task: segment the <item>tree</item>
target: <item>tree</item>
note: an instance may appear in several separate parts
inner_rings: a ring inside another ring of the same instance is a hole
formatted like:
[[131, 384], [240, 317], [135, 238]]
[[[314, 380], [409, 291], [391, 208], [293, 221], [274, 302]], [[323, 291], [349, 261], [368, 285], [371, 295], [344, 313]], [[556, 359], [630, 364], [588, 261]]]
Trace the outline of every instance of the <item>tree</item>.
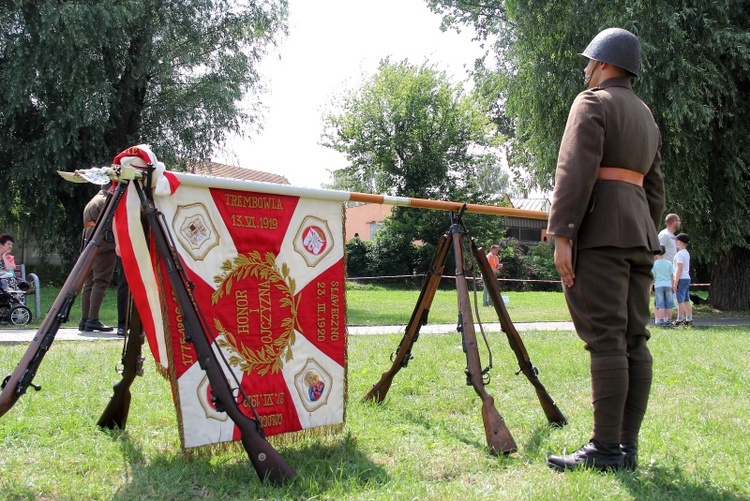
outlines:
[[[451, 84], [446, 74], [425, 63], [417, 67], [404, 60], [398, 63], [383, 59], [375, 75], [365, 81], [360, 88], [343, 95], [334, 110], [325, 116], [324, 144], [346, 155], [351, 165], [333, 173], [335, 188], [419, 198], [485, 203], [498, 193], [489, 190], [500, 190], [507, 185], [507, 175], [502, 172], [495, 148], [499, 143], [499, 136], [487, 117], [481, 101], [464, 91], [461, 84]], [[399, 246], [378, 246], [398, 250], [416, 240], [434, 244], [450, 224], [446, 212], [396, 208], [379, 237], [389, 241], [404, 239]], [[500, 231], [496, 218], [470, 218], [495, 232]], [[409, 264], [403, 263], [404, 270], [412, 271]]]
[[116, 153], [133, 144], [149, 143], [160, 158], [173, 166], [175, 159], [204, 160], [219, 146], [230, 132], [240, 132], [244, 124], [254, 125], [260, 117], [255, 105], [243, 110], [240, 103], [243, 96], [261, 90], [256, 65], [279, 34], [286, 31], [287, 5], [285, 0], [186, 0], [181, 2], [162, 0], [92, 0], [88, 2], [9, 0], [0, 4], [0, 187], [0, 206], [12, 208], [8, 213], [0, 213], [0, 224], [31, 234], [44, 250], [59, 252], [67, 263], [78, 253], [82, 208], [94, 191], [70, 187], [54, 172], [110, 163]]
[[710, 301], [718, 308], [730, 310], [750, 309], [750, 228], [746, 220], [750, 205], [750, 150], [746, 139], [750, 133], [750, 4], [744, 0], [710, 3], [688, 0], [647, 2], [586, 0], [574, 4], [547, 0], [469, 3], [462, 0], [429, 0], [430, 8], [444, 16], [444, 26], [473, 25], [480, 37], [495, 38], [494, 52], [500, 62], [493, 77], [503, 82], [497, 98], [504, 112], [504, 121], [511, 124], [514, 134], [509, 146], [510, 163], [516, 170], [527, 170], [532, 186], [551, 188], [558, 147], [571, 101], [582, 88], [583, 61], [577, 55], [601, 29], [617, 25], [638, 34], [643, 46], [643, 65], [640, 77], [634, 80], [634, 90], [651, 106], [662, 133], [662, 164], [667, 190], [667, 211], [681, 214], [684, 230], [691, 234], [691, 254], [697, 260], [711, 263]]

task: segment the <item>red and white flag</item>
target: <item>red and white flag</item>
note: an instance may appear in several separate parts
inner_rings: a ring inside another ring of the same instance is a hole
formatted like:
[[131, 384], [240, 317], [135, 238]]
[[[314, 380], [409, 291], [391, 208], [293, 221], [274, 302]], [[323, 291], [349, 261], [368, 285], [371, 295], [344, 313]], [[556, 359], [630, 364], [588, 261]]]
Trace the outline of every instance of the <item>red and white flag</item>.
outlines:
[[[322, 191], [185, 174], [161, 172], [154, 201], [165, 222], [190, 283], [198, 307], [210, 331], [209, 339], [215, 352], [229, 362], [224, 372], [234, 388], [233, 373], [250, 399], [268, 436], [343, 423], [345, 414], [346, 376], [346, 338], [342, 202], [316, 196]], [[148, 244], [141, 225], [140, 203], [132, 185], [128, 190], [126, 203], [119, 208], [114, 222], [118, 245], [126, 274], [153, 356], [170, 377], [184, 446], [188, 448], [240, 439], [239, 431], [225, 413], [217, 411], [211, 402], [210, 386], [191, 345], [186, 340], [180, 310], [157, 252]], [[253, 418], [252, 412], [240, 403], [244, 413]]]

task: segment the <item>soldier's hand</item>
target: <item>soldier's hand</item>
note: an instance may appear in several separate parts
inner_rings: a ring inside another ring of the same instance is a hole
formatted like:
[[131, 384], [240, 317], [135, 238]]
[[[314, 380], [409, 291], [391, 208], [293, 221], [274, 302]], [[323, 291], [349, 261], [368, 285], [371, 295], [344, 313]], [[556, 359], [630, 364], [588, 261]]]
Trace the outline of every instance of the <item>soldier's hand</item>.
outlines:
[[572, 241], [568, 238], [556, 236], [555, 241], [554, 261], [562, 282], [565, 287], [573, 287], [574, 283], [575, 275], [573, 268], [573, 250]]

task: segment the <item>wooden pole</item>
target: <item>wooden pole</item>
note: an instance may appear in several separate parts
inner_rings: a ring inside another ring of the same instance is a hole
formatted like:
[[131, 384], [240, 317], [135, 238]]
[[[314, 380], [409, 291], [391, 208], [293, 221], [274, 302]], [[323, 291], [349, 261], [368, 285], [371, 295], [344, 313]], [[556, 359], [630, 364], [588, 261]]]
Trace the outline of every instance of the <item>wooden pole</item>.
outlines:
[[[241, 190], [269, 194], [295, 196], [318, 199], [358, 202], [450, 211], [459, 211], [465, 204], [461, 202], [444, 201], [353, 192], [297, 187], [288, 185], [205, 176], [176, 172], [171, 172], [185, 185]], [[514, 217], [528, 219], [547, 220], [547, 214], [543, 211], [538, 211], [478, 204], [466, 204], [465, 212]]]

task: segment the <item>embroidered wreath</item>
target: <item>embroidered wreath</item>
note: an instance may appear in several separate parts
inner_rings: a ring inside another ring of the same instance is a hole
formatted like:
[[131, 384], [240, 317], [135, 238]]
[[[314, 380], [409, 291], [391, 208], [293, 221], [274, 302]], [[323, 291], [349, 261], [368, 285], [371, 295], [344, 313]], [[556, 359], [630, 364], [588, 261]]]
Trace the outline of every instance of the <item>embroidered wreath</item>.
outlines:
[[255, 370], [261, 377], [269, 372], [276, 373], [283, 368], [282, 355], [285, 363], [293, 359], [291, 348], [295, 341], [295, 328], [299, 328], [297, 317], [298, 308], [301, 297], [294, 299], [295, 281], [289, 274], [289, 268], [285, 262], [279, 271], [274, 254], [266, 252], [264, 260], [258, 251], [253, 251], [245, 255], [239, 255], [233, 260], [226, 260], [221, 267], [223, 273], [214, 277], [214, 282], [220, 285], [212, 295], [212, 304], [216, 305], [221, 298], [230, 294], [234, 285], [250, 276], [260, 280], [267, 280], [284, 294], [278, 305], [283, 308], [288, 307], [291, 315], [280, 323], [283, 333], [271, 343], [266, 344], [260, 349], [254, 350], [240, 343], [234, 334], [224, 328], [218, 319], [214, 319], [214, 326], [223, 338], [218, 340], [219, 346], [237, 354], [229, 357], [229, 363], [240, 368], [243, 372], [249, 374]]

